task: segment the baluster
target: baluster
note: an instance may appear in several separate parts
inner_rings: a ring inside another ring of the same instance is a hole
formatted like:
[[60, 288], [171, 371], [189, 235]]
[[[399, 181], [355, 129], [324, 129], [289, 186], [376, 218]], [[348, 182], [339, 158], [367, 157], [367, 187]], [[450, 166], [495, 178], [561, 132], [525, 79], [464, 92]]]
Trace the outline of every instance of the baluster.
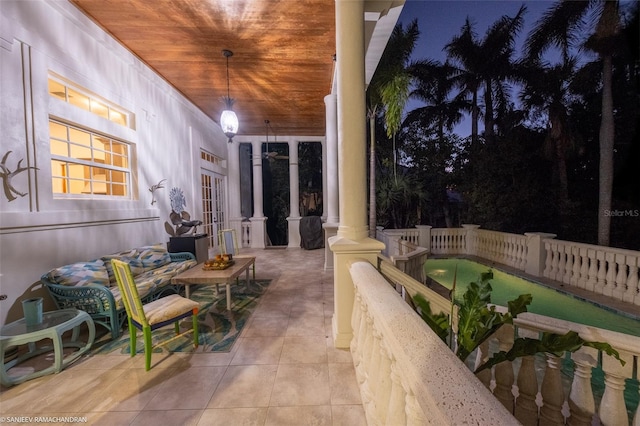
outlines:
[[574, 246], [571, 248], [573, 260], [573, 268], [570, 280], [570, 285], [578, 287], [579, 285], [581, 266], [583, 260], [580, 254], [580, 248]]
[[433, 423], [428, 421], [427, 420], [413, 392], [409, 389], [405, 389], [406, 395], [406, 402], [405, 409], [407, 424], [409, 426], [415, 425], [416, 426], [422, 426]]
[[623, 296], [623, 301], [640, 305], [640, 296], [638, 296], [638, 287], [639, 283], [638, 278], [638, 264], [637, 266], [638, 259], [637, 257], [627, 256], [627, 264], [629, 269], [629, 273], [626, 285], [627, 289]]
[[565, 252], [566, 246], [564, 245], [559, 245], [558, 248], [559, 256], [558, 269], [556, 275], [555, 280], [558, 281], [562, 282], [564, 277], [567, 258], [567, 256]]
[[614, 253], [608, 252], [606, 254], [605, 252], [606, 266], [605, 285], [603, 289], [602, 294], [608, 296], [612, 296], [613, 291], [615, 288], [615, 277], [617, 272]]
[[391, 380], [391, 388], [388, 411], [388, 415], [385, 424], [390, 426], [395, 425], [402, 425], [406, 424], [406, 415], [405, 410], [406, 394], [402, 385], [402, 381], [398, 365], [396, 359], [391, 359], [391, 372], [390, 376]]
[[605, 386], [605, 390], [601, 400], [598, 412], [603, 425], [625, 425], [629, 422], [624, 399], [624, 395], [625, 379], [631, 377], [633, 372], [633, 355], [618, 349], [621, 359], [627, 362], [623, 367], [620, 362], [613, 357], [603, 354], [602, 363], [602, 369], [605, 374], [604, 382]]
[[597, 283], [598, 265], [598, 261], [595, 249], [588, 249], [589, 266], [588, 277], [587, 283], [585, 288], [590, 291], [594, 291]]
[[360, 384], [360, 388], [363, 401], [363, 406], [366, 412], [367, 418], [375, 418], [375, 404], [374, 400], [375, 396], [375, 380], [373, 367], [374, 361], [374, 355], [377, 351], [376, 339], [374, 335], [375, 331], [372, 318], [368, 315], [366, 320], [367, 328], [367, 333], [364, 348], [363, 346], [362, 362], [364, 381]]
[[588, 250], [585, 248], [580, 248], [581, 267], [579, 279], [577, 285], [580, 288], [586, 288], [589, 275], [589, 270], [590, 264], [588, 256]]
[[391, 399], [391, 391], [392, 387], [391, 378], [391, 373], [392, 355], [384, 339], [381, 340], [380, 353], [379, 374], [376, 389], [376, 402], [377, 416], [381, 423], [386, 423], [389, 415], [389, 407]]
[[373, 343], [372, 328], [372, 320], [365, 304], [365, 310], [363, 310], [363, 318], [361, 322], [361, 330], [363, 338], [361, 347], [359, 348], [360, 360], [359, 364], [356, 366], [360, 375], [358, 376], [361, 389], [367, 379], [370, 365], [369, 358], [372, 348]]
[[538, 391], [538, 383], [535, 368], [535, 356], [526, 356], [521, 358], [521, 365], [518, 374], [517, 382], [519, 395], [515, 402], [515, 409], [514, 416], [525, 426], [538, 426], [538, 407], [536, 403], [536, 399]]
[[559, 366], [561, 358], [547, 352], [546, 357], [547, 363], [541, 389], [543, 404], [540, 410], [540, 424], [546, 426], [559, 425], [564, 425], [564, 418], [561, 411], [564, 400], [564, 395]]
[[[640, 426], [640, 404], [637, 408], [637, 409], [633, 418], [632, 425], [633, 426]], [[639, 389], [639, 394], [640, 392], [640, 387]], [[640, 394], [639, 397], [640, 399]]]
[[565, 284], [570, 284], [571, 280], [571, 275], [573, 271], [573, 265], [574, 261], [573, 256], [572, 247], [566, 244], [565, 248], [566, 258], [567, 258], [563, 275], [562, 280]]
[[[485, 363], [489, 358], [489, 340], [485, 340], [477, 349], [476, 353], [476, 357], [474, 369], [475, 370], [481, 365]], [[491, 369], [486, 369], [476, 374], [476, 377], [484, 384], [487, 389], [490, 389], [491, 381]]]
[[[513, 413], [514, 403], [514, 398], [512, 390], [514, 381], [514, 375], [512, 361], [505, 361], [496, 365], [494, 371], [496, 387], [494, 391], [494, 395], [507, 409], [511, 413]], [[499, 343], [499, 351], [508, 351], [513, 346], [514, 338], [512, 325], [503, 325], [495, 334]]]
[[367, 309], [363, 304], [360, 292], [355, 287], [354, 304], [351, 323], [354, 334], [350, 344], [350, 349], [355, 367], [357, 368], [361, 361], [361, 346], [363, 342], [364, 331], [362, 326], [363, 312]]
[[378, 418], [380, 399], [379, 401], [378, 386], [380, 381], [381, 349], [382, 336], [374, 324], [373, 334], [374, 338], [374, 343], [371, 355], [371, 363], [368, 369], [368, 375], [367, 386], [371, 396], [373, 408], [372, 408], [374, 415]]
[[552, 270], [552, 264], [553, 260], [552, 249], [551, 244], [547, 242], [544, 243], [546, 255], [545, 260], [545, 268], [543, 274], [544, 277], [549, 278]]
[[598, 260], [597, 282], [594, 289], [596, 293], [602, 294], [606, 283], [605, 280], [606, 272], [606, 268], [605, 253], [600, 250], [596, 251], [596, 256]]
[[621, 301], [626, 290], [627, 274], [627, 267], [626, 256], [622, 254], [615, 254], [615, 261], [614, 265], [618, 268], [618, 272], [615, 278], [615, 287], [612, 292], [612, 296]]
[[575, 363], [574, 377], [571, 389], [568, 403], [570, 410], [570, 416], [568, 419], [568, 425], [573, 426], [588, 426], [592, 424], [593, 419], [595, 412], [595, 403], [591, 385], [592, 368], [596, 366], [598, 353], [596, 349], [588, 347], [584, 347], [570, 355]]
[[558, 271], [558, 267], [560, 258], [560, 254], [558, 245], [556, 244], [552, 244], [552, 267], [551, 269], [549, 278], [553, 280], [557, 279], [556, 278], [556, 275]]

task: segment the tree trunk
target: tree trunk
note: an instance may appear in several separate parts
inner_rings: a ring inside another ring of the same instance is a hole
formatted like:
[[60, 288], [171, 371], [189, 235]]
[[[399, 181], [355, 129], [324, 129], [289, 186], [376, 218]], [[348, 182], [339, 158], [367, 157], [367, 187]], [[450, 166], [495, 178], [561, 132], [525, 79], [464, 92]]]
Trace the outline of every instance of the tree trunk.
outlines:
[[376, 175], [375, 150], [376, 139], [375, 134], [375, 108], [369, 113], [370, 141], [370, 153], [369, 176], [369, 236], [374, 239], [376, 235], [376, 222], [377, 212], [376, 201], [376, 183], [375, 179]]
[[599, 183], [598, 235], [598, 245], [609, 246], [610, 242], [610, 232], [613, 178], [613, 171], [614, 163], [613, 159], [614, 137], [615, 134], [613, 112], [612, 87], [612, 59], [611, 55], [603, 55], [603, 79], [602, 102], [602, 113], [600, 130], [599, 134], [600, 142]]
[[494, 131], [493, 104], [492, 83], [492, 79], [486, 79], [486, 84], [484, 98], [485, 96], [485, 115], [484, 119], [485, 129], [485, 138], [487, 142], [493, 141]]
[[472, 110], [471, 114], [472, 118], [472, 127], [471, 131], [472, 141], [472, 145], [476, 147], [478, 140], [478, 115], [479, 117], [478, 110], [477, 89], [473, 91], [472, 100]]

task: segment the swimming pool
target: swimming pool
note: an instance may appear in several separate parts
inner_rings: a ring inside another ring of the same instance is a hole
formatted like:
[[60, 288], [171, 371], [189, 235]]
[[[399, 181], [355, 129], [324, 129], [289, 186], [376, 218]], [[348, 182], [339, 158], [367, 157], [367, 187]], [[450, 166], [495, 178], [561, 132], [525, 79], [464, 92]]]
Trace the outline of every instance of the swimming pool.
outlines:
[[522, 294], [531, 294], [533, 298], [532, 302], [528, 307], [528, 311], [538, 314], [591, 326], [623, 333], [640, 337], [640, 319], [634, 318], [626, 314], [616, 312], [609, 308], [598, 306], [593, 303], [585, 301], [559, 291], [488, 266], [466, 259], [448, 259], [428, 259], [425, 264], [426, 275], [448, 289], [452, 288], [454, 270], [457, 264], [456, 289], [455, 300], [461, 300], [468, 284], [472, 281], [478, 281], [481, 274], [491, 268], [495, 277], [490, 282], [493, 290], [491, 296], [492, 303], [499, 305], [506, 306], [508, 301], [515, 299]]

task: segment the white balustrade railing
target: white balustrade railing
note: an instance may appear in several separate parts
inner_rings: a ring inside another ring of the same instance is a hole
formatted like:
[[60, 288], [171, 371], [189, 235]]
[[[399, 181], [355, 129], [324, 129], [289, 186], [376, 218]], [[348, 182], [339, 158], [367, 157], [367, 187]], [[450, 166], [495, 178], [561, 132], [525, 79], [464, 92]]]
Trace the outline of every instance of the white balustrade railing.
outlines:
[[466, 241], [465, 237], [467, 233], [465, 229], [456, 228], [456, 229], [441, 228], [439, 229], [431, 229], [431, 245], [429, 248], [432, 254], [465, 254], [467, 250]]
[[[515, 329], [506, 327], [496, 334], [493, 348], [508, 349], [513, 342], [514, 334], [537, 338], [542, 331], [564, 334], [570, 330], [577, 331], [584, 340], [609, 343], [626, 362], [624, 367], [614, 358], [587, 347], [562, 357], [546, 354], [543, 365], [539, 365], [540, 356], [522, 358], [513, 363], [503, 362], [491, 371], [481, 372], [478, 377], [515, 416], [524, 425], [555, 424], [586, 425], [598, 424], [613, 425], [627, 425], [629, 421], [624, 399], [625, 381], [638, 379], [640, 352], [640, 338], [524, 312], [515, 321]], [[492, 231], [479, 230], [476, 226], [468, 226], [463, 229], [421, 229], [420, 240], [432, 242], [429, 248], [431, 254], [473, 255], [521, 269], [532, 274], [616, 298], [624, 302], [640, 305], [640, 252], [557, 240], [547, 237], [553, 235], [532, 233], [523, 236]], [[441, 297], [420, 290], [420, 284], [399, 271], [393, 272], [388, 264], [384, 263], [379, 266], [385, 277], [395, 285], [404, 287], [410, 295], [420, 292], [441, 311], [447, 308]], [[604, 373], [604, 392], [600, 398], [595, 397], [591, 384], [593, 367], [601, 369]], [[567, 356], [573, 361], [572, 380], [565, 393], [560, 366], [567, 367]], [[401, 250], [403, 243], [397, 243], [398, 238], [404, 239], [403, 230], [393, 230], [394, 250]], [[488, 359], [488, 342], [477, 352], [477, 363]], [[640, 426], [640, 414], [635, 407], [633, 426]], [[537, 374], [540, 369], [544, 375]]]
[[614, 248], [550, 239], [544, 239], [546, 254], [544, 277], [561, 282], [568, 285], [612, 297], [619, 300], [640, 306], [640, 292], [639, 288], [640, 274], [639, 270], [640, 262], [640, 252]]
[[553, 234], [529, 233], [523, 235], [478, 229], [478, 225], [463, 225], [463, 228], [434, 228], [423, 226], [414, 229], [382, 230], [377, 231], [378, 238], [386, 244], [385, 256], [389, 257], [400, 254], [399, 240], [428, 242], [428, 248], [424, 242], [421, 247], [427, 248], [432, 255], [471, 255], [509, 266], [535, 276], [548, 278], [568, 285], [608, 296], [618, 300], [640, 306], [640, 251], [636, 251], [558, 240], [553, 239]]
[[354, 261], [349, 266], [355, 293], [352, 315], [353, 339], [351, 343], [351, 349], [368, 425], [444, 425], [473, 424], [512, 425], [517, 423], [515, 419], [491, 394], [466, 366], [458, 360], [452, 352], [396, 292], [375, 267], [366, 261]]
[[485, 259], [507, 265], [520, 270], [525, 270], [527, 261], [527, 238], [523, 235], [513, 234], [487, 230], [481, 230], [479, 229], [470, 235], [473, 240], [472, 245], [475, 249], [475, 255]]
[[247, 221], [243, 221], [241, 224], [241, 247], [245, 248], [250, 247], [251, 247], [251, 226], [252, 228], [251, 222]]
[[[485, 373], [485, 386], [494, 388], [494, 394], [507, 408], [514, 407], [514, 414], [524, 425], [590, 425], [594, 424], [619, 425], [640, 424], [640, 415], [635, 407], [635, 415], [629, 416], [624, 397], [626, 379], [637, 379], [638, 361], [640, 354], [640, 338], [628, 335], [529, 313], [522, 313], [514, 321], [516, 336], [538, 338], [541, 332], [564, 334], [570, 330], [577, 332], [584, 341], [609, 343], [620, 354], [620, 358], [626, 362], [624, 366], [615, 358], [590, 347], [584, 347], [575, 352], [565, 354], [561, 357], [551, 354], [541, 354], [545, 361], [544, 366], [535, 366], [534, 357], [527, 357], [520, 360], [518, 368], [515, 363], [504, 362], [494, 367], [493, 384], [489, 382], [491, 375]], [[489, 358], [488, 347], [492, 346], [497, 350], [508, 350], [514, 342], [514, 326], [505, 326], [494, 337], [498, 344], [482, 346], [477, 358], [483, 361]], [[592, 370], [596, 367], [604, 371], [604, 391], [598, 404], [592, 386]], [[571, 380], [566, 393], [562, 378], [563, 361], [567, 357], [574, 363], [563, 362], [565, 370], [573, 364]]]

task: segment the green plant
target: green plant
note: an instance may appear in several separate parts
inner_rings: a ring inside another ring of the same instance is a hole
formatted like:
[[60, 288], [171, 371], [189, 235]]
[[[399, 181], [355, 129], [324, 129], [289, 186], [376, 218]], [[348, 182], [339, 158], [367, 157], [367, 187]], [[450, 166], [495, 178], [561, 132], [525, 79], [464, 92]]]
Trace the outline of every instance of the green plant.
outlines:
[[[533, 297], [529, 294], [521, 295], [517, 298], [508, 302], [507, 313], [502, 313], [497, 311], [495, 306], [490, 305], [492, 288], [489, 282], [493, 277], [493, 272], [489, 270], [481, 275], [477, 282], [471, 282], [464, 293], [461, 302], [454, 299], [455, 289], [451, 293], [451, 301], [459, 306], [458, 315], [458, 330], [456, 336], [455, 354], [461, 361], [465, 362], [469, 355], [488, 339], [505, 324], [513, 324], [513, 320], [519, 314], [527, 311], [527, 306], [531, 304]], [[501, 351], [495, 354], [476, 369], [475, 373], [491, 367], [504, 361], [512, 361], [519, 357], [544, 353], [551, 353], [561, 356], [565, 351], [574, 352], [584, 346], [592, 347], [615, 357], [624, 365], [624, 361], [620, 359], [619, 353], [606, 343], [584, 341], [575, 331], [570, 331], [563, 335], [544, 332], [540, 339], [522, 338], [516, 338], [512, 347], [509, 351]], [[445, 343], [452, 332], [450, 319], [452, 315], [441, 313], [435, 314], [431, 312], [429, 303], [422, 295], [418, 294], [413, 297], [415, 305], [419, 308], [419, 313], [423, 319]]]

